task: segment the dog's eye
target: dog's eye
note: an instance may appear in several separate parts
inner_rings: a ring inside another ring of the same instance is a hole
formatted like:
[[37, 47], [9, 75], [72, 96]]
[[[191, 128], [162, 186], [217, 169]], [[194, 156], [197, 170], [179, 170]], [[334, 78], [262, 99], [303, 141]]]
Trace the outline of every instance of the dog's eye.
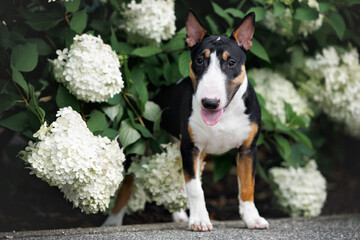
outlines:
[[198, 57], [196, 60], [196, 63], [199, 65], [203, 64], [203, 58], [202, 57]]
[[233, 60], [229, 60], [228, 65], [230, 67], [232, 67], [237, 63]]

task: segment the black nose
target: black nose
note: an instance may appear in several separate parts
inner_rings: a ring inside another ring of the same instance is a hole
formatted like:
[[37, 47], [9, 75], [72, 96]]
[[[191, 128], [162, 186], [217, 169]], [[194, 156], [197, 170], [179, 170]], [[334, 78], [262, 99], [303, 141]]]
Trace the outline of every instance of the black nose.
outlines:
[[221, 99], [211, 98], [205, 98], [201, 100], [201, 102], [204, 108], [209, 109], [215, 109], [219, 106], [220, 100]]

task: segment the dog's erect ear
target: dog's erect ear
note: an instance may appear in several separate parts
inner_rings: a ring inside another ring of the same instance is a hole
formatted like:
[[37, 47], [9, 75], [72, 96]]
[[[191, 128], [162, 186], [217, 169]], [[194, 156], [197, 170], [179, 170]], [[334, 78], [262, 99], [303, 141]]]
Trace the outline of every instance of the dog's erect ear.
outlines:
[[196, 43], [198, 43], [205, 37], [206, 33], [206, 31], [202, 26], [198, 20], [194, 13], [191, 9], [189, 9], [188, 14], [186, 25], [187, 36], [186, 37], [186, 41], [189, 47], [193, 47]]
[[255, 12], [251, 12], [245, 16], [241, 24], [238, 29], [237, 29], [232, 33], [232, 37], [235, 39], [239, 46], [243, 48], [247, 51], [251, 48], [252, 44], [252, 38], [254, 33], [255, 27]]

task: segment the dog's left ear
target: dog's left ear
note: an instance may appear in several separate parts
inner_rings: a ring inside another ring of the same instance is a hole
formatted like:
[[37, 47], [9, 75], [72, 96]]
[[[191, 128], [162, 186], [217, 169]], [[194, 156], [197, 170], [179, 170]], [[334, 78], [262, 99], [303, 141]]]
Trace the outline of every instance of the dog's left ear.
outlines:
[[254, 33], [255, 27], [255, 12], [251, 12], [245, 16], [240, 26], [232, 33], [232, 37], [235, 39], [239, 46], [243, 48], [247, 51], [251, 48], [253, 41], [252, 43], [252, 38]]

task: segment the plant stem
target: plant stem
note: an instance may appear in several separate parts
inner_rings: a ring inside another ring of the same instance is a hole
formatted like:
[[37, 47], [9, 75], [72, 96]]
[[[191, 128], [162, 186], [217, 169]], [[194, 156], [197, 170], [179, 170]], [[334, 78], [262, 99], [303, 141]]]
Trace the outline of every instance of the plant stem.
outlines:
[[122, 90], [121, 92], [125, 100], [128, 104], [132, 110], [135, 114], [141, 125], [145, 127], [145, 125], [141, 117], [138, 113], [134, 107], [131, 103], [127, 96], [126, 95]]

